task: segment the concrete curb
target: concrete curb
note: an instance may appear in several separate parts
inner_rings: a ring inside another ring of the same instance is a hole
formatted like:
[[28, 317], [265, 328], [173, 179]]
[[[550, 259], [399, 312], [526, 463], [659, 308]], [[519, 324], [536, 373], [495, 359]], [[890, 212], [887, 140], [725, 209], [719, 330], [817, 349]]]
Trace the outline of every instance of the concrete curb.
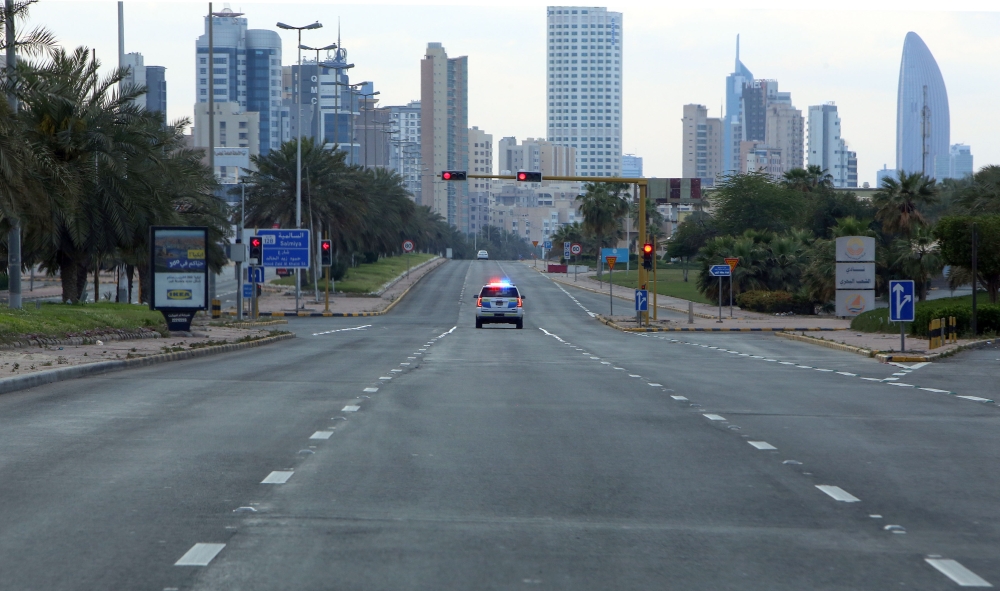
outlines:
[[832, 349], [849, 352], [865, 356], [871, 358], [876, 354], [871, 350], [860, 347], [825, 340], [810, 336], [802, 335], [798, 335], [788, 332], [776, 332], [775, 336], [788, 339], [817, 345]]
[[150, 338], [161, 338], [162, 336], [159, 332], [151, 330], [145, 331], [125, 331], [81, 337], [72, 337], [63, 339], [45, 338], [38, 338], [22, 341], [0, 344], [0, 350], [9, 350], [48, 346], [74, 346], [95, 344], [97, 340], [106, 341], [119, 341], [138, 340]]
[[780, 333], [788, 331], [837, 331], [846, 329], [832, 328], [816, 328], [766, 327], [750, 328], [690, 327], [675, 328], [663, 327], [635, 328], [622, 326], [606, 318], [599, 314], [595, 314], [595, 318], [600, 322], [618, 330], [625, 332], [640, 332], [644, 333], [653, 332], [688, 332], [707, 333], [711, 332], [718, 333], [741, 332], [739, 333], [756, 332], [763, 332]]
[[287, 325], [289, 321], [281, 319], [273, 319], [268, 321], [256, 322], [237, 322], [218, 325], [221, 328], [234, 328], [253, 329], [279, 325]]
[[900, 353], [883, 353], [864, 348], [826, 340], [806, 335], [798, 335], [787, 332], [779, 332], [774, 335], [784, 338], [821, 346], [828, 348], [854, 353], [877, 360], [882, 363], [888, 363], [892, 362], [907, 363], [932, 362], [955, 354], [965, 350], [978, 348], [995, 343], [995, 339], [976, 341], [945, 352], [922, 355], [916, 355]]
[[266, 337], [258, 340], [239, 343], [233, 343], [184, 351], [154, 355], [132, 359], [105, 361], [38, 372], [22, 376], [0, 379], [0, 394], [27, 389], [42, 385], [88, 376], [153, 365], [165, 362], [196, 358], [257, 347], [288, 339], [295, 338], [294, 333]]
[[[320, 317], [326, 318], [337, 317], [364, 317], [379, 316], [387, 314], [410, 290], [435, 269], [445, 264], [442, 262], [419, 277], [387, 306], [384, 310], [373, 312], [345, 313], [325, 312], [320, 313], [312, 312], [284, 313], [286, 312], [260, 312], [259, 317], [266, 317], [277, 318], [288, 317], [307, 317], [311, 318]], [[427, 262], [440, 261], [447, 261], [448, 259], [440, 257]], [[235, 316], [235, 311], [227, 311], [224, 315]]]
[[[401, 272], [398, 276], [381, 286], [380, 289], [371, 293], [380, 297], [384, 294], [384, 292], [404, 278], [407, 274], [407, 272]], [[438, 260], [444, 260], [443, 257], [436, 256], [431, 259], [425, 261], [410, 269], [409, 272], [412, 272], [422, 268]]]

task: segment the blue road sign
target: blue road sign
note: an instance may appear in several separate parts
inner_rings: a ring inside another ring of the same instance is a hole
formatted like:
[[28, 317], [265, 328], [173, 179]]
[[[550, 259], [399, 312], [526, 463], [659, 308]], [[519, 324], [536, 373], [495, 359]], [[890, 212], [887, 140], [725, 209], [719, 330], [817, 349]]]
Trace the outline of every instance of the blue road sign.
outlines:
[[262, 251], [263, 259], [261, 263], [263, 267], [292, 268], [310, 268], [310, 231], [305, 229], [263, 229], [256, 232], [263, 240]]
[[[251, 283], [264, 283], [264, 267], [253, 267], [254, 275], [254, 281]], [[250, 268], [247, 268], [243, 278], [245, 282], [250, 282], [249, 276]]]
[[243, 283], [243, 298], [247, 299], [252, 298], [253, 292], [253, 285], [249, 283]]
[[637, 289], [635, 292], [635, 310], [638, 312], [643, 312], [648, 311], [648, 290], [641, 290]]
[[723, 264], [721, 265], [715, 265], [710, 268], [710, 274], [715, 277], [726, 277], [731, 276], [731, 267], [727, 264]]
[[547, 250], [550, 250], [552, 247], [552, 242], [548, 240], [547, 240], [543, 242], [543, 248]]
[[890, 321], [897, 322], [913, 322], [915, 317], [915, 304], [914, 300], [915, 292], [915, 285], [913, 280], [890, 280]]
[[601, 248], [601, 261], [607, 263], [607, 257], [610, 256], [617, 257], [616, 262], [624, 262], [629, 260], [629, 248]]

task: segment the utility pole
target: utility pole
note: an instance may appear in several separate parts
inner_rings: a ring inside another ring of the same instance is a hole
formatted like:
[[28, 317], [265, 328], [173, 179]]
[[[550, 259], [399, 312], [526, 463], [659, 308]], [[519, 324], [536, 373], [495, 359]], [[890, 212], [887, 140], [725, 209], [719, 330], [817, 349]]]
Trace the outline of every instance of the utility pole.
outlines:
[[[21, 309], [22, 305], [21, 276], [21, 230], [20, 221], [16, 214], [11, 220], [8, 236], [8, 306], [12, 309]], [[7, 77], [8, 82], [14, 79], [16, 66], [16, 41], [14, 17], [14, 5], [13, 0], [5, 0], [5, 33]], [[18, 101], [13, 89], [13, 85], [8, 85], [7, 98], [12, 114], [16, 114], [18, 110]]]
[[[208, 90], [209, 111], [208, 115], [209, 129], [209, 140], [208, 153], [210, 170], [215, 180], [215, 164], [214, 151], [215, 147], [214, 106], [214, 26], [213, 3], [209, 1], [208, 8], [208, 39], [207, 80], [209, 81]], [[210, 303], [215, 300], [215, 275], [209, 268], [208, 273], [208, 286]]]

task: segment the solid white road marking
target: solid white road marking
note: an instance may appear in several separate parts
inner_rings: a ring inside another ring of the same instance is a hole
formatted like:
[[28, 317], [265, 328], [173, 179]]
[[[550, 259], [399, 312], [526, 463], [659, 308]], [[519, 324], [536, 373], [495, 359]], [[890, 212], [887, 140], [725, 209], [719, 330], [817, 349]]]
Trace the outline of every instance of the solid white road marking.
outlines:
[[360, 406], [354, 405], [346, 405], [342, 410], [342, 412], [357, 412], [360, 408]]
[[748, 441], [748, 443], [754, 447], [759, 450], [776, 450], [777, 448], [766, 442], [762, 441]]
[[366, 325], [355, 327], [338, 329], [327, 331], [315, 333], [311, 336], [316, 336], [330, 334], [340, 332], [361, 330], [373, 326], [369, 324], [370, 325]]
[[841, 502], [858, 502], [861, 500], [845, 491], [839, 487], [830, 485], [814, 485], [820, 490], [834, 499]]
[[993, 587], [991, 584], [974, 573], [955, 560], [951, 559], [935, 558], [925, 558], [926, 562], [960, 586], [967, 587]]
[[713, 421], [724, 421], [727, 420], [723, 417], [717, 414], [703, 414], [703, 416]]
[[683, 396], [673, 395], [670, 397], [674, 399], [675, 400], [682, 401], [686, 401], [689, 399]]
[[334, 431], [316, 431], [310, 438], [310, 440], [325, 440], [329, 439], [332, 435]]
[[192, 548], [187, 551], [180, 559], [175, 562], [175, 566], [207, 566], [222, 550], [227, 545], [222, 543], [196, 543]]
[[376, 387], [367, 387], [369, 388], [365, 388], [363, 391], [367, 393], [374, 393], [378, 391], [380, 389]]
[[293, 474], [293, 471], [273, 471], [260, 483], [265, 484], [284, 484], [290, 479]]

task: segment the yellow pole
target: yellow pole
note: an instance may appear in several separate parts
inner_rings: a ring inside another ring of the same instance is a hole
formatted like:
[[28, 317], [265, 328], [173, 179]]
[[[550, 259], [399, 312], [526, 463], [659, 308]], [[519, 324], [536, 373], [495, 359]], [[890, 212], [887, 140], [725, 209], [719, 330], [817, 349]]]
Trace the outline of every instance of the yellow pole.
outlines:
[[[646, 213], [647, 187], [646, 183], [639, 183], [639, 190], [638, 241], [640, 245], [646, 244]], [[648, 274], [644, 267], [640, 263], [638, 266], [638, 289], [647, 289], [648, 278]], [[648, 311], [643, 313], [644, 319], [648, 324]]]
[[656, 237], [655, 234], [652, 238], [653, 242], [653, 290], [653, 319], [657, 320], [657, 276], [656, 272], [657, 268], [657, 246]]
[[329, 312], [329, 267], [324, 266], [324, 280], [326, 285], [325, 294], [325, 307], [324, 312]]

